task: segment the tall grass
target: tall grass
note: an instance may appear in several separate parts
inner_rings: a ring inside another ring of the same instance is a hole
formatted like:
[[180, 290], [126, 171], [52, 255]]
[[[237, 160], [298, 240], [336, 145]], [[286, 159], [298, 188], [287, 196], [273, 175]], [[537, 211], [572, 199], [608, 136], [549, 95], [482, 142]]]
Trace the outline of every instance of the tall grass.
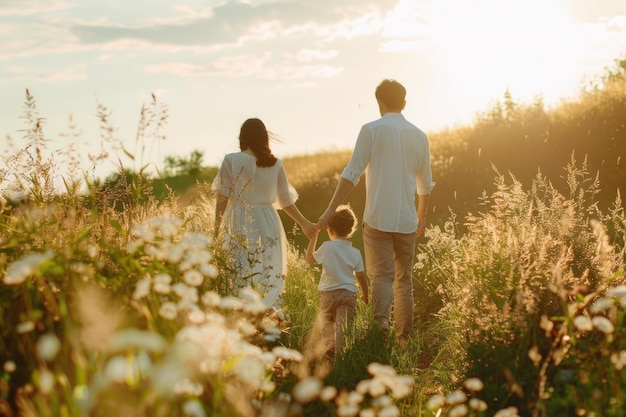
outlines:
[[[321, 356], [316, 344], [319, 271], [306, 264], [301, 256], [302, 232], [288, 227], [292, 241], [284, 300], [286, 321], [268, 313], [254, 290], [233, 288], [237, 272], [228, 262], [219, 239], [212, 236], [214, 205], [209, 184], [200, 182], [196, 199], [182, 202], [173, 190], [166, 199], [155, 198], [144, 164], [128, 176], [121, 165], [118, 181], [107, 185], [89, 181], [87, 172], [62, 184], [87, 184], [57, 189], [49, 179], [61, 177], [53, 160], [45, 158], [45, 133], [32, 96], [27, 96], [25, 145], [4, 160], [13, 168], [4, 170], [0, 218], [0, 409], [4, 415], [51, 416], [149, 415], [154, 416], [490, 416], [623, 416], [626, 356], [624, 310], [626, 306], [626, 219], [619, 191], [612, 205], [599, 204], [600, 177], [592, 173], [586, 160], [571, 158], [560, 171], [567, 187], [556, 187], [553, 179], [539, 171], [528, 184], [511, 175], [492, 174], [492, 190], [466, 205], [470, 213], [438, 212], [442, 220], [427, 228], [427, 239], [419, 244], [415, 267], [416, 331], [404, 350], [375, 330], [369, 306], [358, 304], [356, 322], [343, 352], [332, 363]], [[287, 170], [301, 195], [300, 206], [313, 220], [330, 198], [342, 161], [330, 167], [313, 158], [296, 160]], [[156, 114], [141, 119], [137, 140], [163, 140], [158, 131], [167, 118]], [[115, 130], [101, 107], [103, 142], [116, 142]], [[137, 143], [138, 157], [119, 144], [134, 162], [140, 160], [144, 144]], [[362, 202], [362, 189], [349, 197]], [[309, 161], [305, 171], [298, 173], [303, 161]]]

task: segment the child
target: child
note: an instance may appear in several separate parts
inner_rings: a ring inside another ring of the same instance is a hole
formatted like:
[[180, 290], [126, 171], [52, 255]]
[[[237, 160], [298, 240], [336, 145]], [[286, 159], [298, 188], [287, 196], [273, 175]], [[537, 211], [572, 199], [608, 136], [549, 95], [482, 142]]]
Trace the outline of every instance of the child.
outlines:
[[338, 207], [328, 222], [327, 230], [330, 240], [323, 242], [319, 248], [315, 250], [319, 232], [310, 240], [307, 248], [306, 259], [309, 264], [322, 264], [322, 271], [318, 288], [320, 292], [320, 313], [322, 340], [324, 348], [324, 355], [332, 358], [336, 351], [341, 351], [344, 343], [344, 330], [352, 326], [356, 309], [357, 295], [357, 287], [355, 283], [355, 276], [358, 281], [363, 302], [368, 304], [368, 283], [364, 268], [363, 259], [359, 250], [353, 247], [349, 239], [355, 231], [357, 219], [354, 213], [348, 205], [343, 205]]

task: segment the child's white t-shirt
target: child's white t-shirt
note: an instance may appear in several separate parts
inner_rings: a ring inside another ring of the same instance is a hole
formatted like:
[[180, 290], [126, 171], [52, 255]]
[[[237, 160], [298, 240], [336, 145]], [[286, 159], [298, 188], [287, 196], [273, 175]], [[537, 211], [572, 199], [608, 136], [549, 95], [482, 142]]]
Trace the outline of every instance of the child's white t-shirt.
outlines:
[[364, 266], [363, 259], [359, 250], [353, 247], [351, 241], [343, 239], [335, 239], [337, 240], [324, 241], [313, 255], [315, 260], [322, 265], [322, 272], [318, 288], [319, 291], [330, 291], [338, 289], [344, 289], [357, 292], [354, 273], [364, 271]]

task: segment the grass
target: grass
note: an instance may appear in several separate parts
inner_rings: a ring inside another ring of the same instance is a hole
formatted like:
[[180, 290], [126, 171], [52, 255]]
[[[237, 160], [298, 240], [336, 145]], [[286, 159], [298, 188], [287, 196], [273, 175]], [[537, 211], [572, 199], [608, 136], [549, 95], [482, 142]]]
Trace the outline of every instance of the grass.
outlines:
[[[32, 97], [27, 97], [28, 146], [4, 159], [11, 169], [4, 170], [0, 218], [0, 409], [4, 415], [39, 416], [270, 416], [552, 416], [557, 415], [622, 416], [625, 404], [626, 310], [626, 220], [620, 191], [610, 203], [600, 179], [618, 177], [620, 166], [595, 174], [592, 160], [577, 161], [571, 151], [556, 180], [540, 172], [524, 179], [490, 170], [490, 185], [478, 196], [438, 212], [415, 258], [416, 331], [404, 350], [372, 328], [371, 309], [359, 303], [354, 331], [333, 364], [319, 357], [315, 336], [318, 301], [317, 283], [320, 273], [302, 259], [303, 234], [285, 222], [291, 241], [285, 296], [286, 322], [267, 314], [256, 293], [233, 287], [235, 271], [212, 233], [214, 203], [207, 183], [195, 177], [196, 195], [177, 195], [175, 191], [153, 181], [142, 168], [105, 185], [90, 181], [88, 175], [63, 178], [63, 192], [58, 192], [57, 164], [45, 157], [45, 139]], [[297, 158], [284, 162], [301, 197], [298, 203], [306, 216], [315, 219], [331, 196], [337, 176], [349, 155], [342, 153], [332, 158], [325, 155]], [[501, 120], [498, 126], [482, 123], [456, 133], [459, 143], [474, 146], [465, 134], [510, 131], [529, 115], [517, 106], [516, 115], [495, 111], [487, 117]], [[159, 130], [167, 118], [156, 101], [139, 123], [137, 150], [147, 137], [162, 141]], [[451, 179], [464, 150], [450, 146], [451, 155], [435, 164], [444, 178]], [[105, 107], [99, 107], [104, 139], [114, 142]], [[363, 188], [349, 196], [356, 212], [362, 212]], [[563, 118], [541, 113], [556, 126]], [[467, 162], [461, 171], [466, 174], [477, 167]], [[458, 215], [453, 207], [469, 209]], [[540, 108], [527, 109], [536, 116]], [[481, 181], [486, 173], [475, 171]]]

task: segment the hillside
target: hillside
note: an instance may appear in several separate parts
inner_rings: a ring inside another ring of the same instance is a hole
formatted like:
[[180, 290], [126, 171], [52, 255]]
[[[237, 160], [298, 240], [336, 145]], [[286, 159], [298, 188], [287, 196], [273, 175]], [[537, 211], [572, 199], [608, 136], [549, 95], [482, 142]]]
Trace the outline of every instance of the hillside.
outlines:
[[[472, 125], [428, 134], [430, 138], [433, 173], [437, 185], [431, 197], [431, 224], [443, 224], [452, 212], [460, 219], [481, 210], [481, 197], [491, 195], [495, 190], [496, 176], [503, 175], [507, 182], [519, 181], [525, 189], [531, 186], [538, 174], [546, 177], [565, 197], [571, 198], [568, 181], [564, 176], [568, 165], [572, 163], [588, 173], [589, 198], [595, 199], [600, 207], [606, 209], [626, 192], [625, 169], [626, 157], [626, 60], [622, 60], [602, 79], [582, 90], [576, 99], [563, 102], [555, 108], [547, 109], [540, 98], [531, 103], [519, 103], [507, 92], [489, 109], [477, 115]], [[290, 180], [301, 196], [298, 205], [305, 216], [314, 221], [322, 213], [331, 197], [340, 174], [350, 156], [350, 149], [342, 152], [323, 153], [287, 158], [285, 164]], [[195, 199], [196, 183], [210, 183], [216, 172], [216, 167], [210, 167], [191, 175], [162, 179], [154, 182], [155, 191], [165, 192], [165, 184], [188, 201]], [[364, 185], [362, 181], [347, 199], [359, 216], [362, 212], [364, 203]], [[291, 239], [302, 249], [306, 243], [302, 235], [292, 233], [293, 223], [287, 216], [283, 216], [285, 227]], [[599, 185], [597, 190], [592, 187], [596, 178]]]

